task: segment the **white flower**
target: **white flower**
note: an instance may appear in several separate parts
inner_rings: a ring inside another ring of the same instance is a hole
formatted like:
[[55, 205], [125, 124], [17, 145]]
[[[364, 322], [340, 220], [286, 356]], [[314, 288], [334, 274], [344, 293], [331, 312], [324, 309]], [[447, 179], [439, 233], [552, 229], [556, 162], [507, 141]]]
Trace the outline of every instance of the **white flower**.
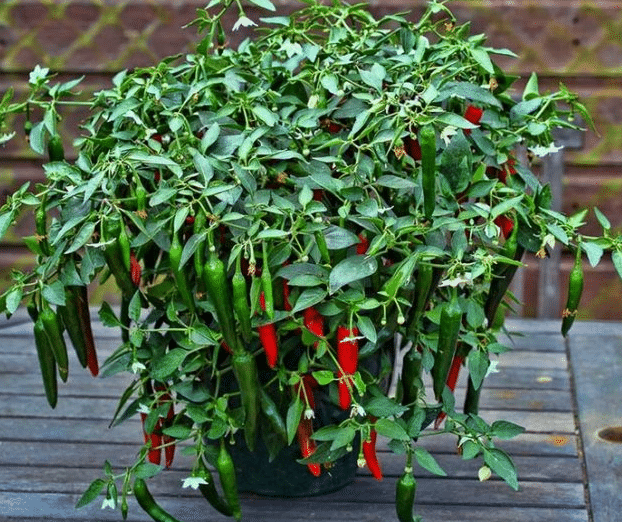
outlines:
[[247, 17], [245, 16], [241, 16], [236, 22], [233, 27], [233, 31], [235, 31], [240, 27], [245, 27], [256, 26], [257, 24]]
[[304, 412], [304, 418], [307, 419], [311, 419], [315, 418], [315, 414], [313, 409], [311, 408], [307, 408]]
[[207, 485], [208, 483], [205, 479], [200, 477], [193, 476], [191, 477], [187, 477], [182, 480], [182, 488], [187, 488], [189, 487], [196, 490], [201, 484]]
[[106, 498], [102, 503], [101, 509], [111, 508], [112, 510], [116, 509], [116, 503], [115, 499], [111, 498]]
[[137, 374], [141, 372], [146, 369], [146, 366], [143, 364], [137, 361], [136, 361], [132, 364], [131, 369], [132, 373]]

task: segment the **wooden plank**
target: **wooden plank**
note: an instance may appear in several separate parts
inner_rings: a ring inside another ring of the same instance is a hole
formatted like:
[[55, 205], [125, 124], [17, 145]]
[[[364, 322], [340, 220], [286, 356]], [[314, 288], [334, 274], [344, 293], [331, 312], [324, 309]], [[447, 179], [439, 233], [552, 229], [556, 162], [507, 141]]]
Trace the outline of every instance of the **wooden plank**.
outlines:
[[[122, 468], [134, 463], [139, 446], [127, 444], [88, 444], [10, 441], [2, 441], [0, 445], [0, 490], [12, 490], [15, 486], [11, 481], [11, 476], [22, 468], [33, 469], [55, 467], [63, 468], [66, 474], [68, 469], [72, 469], [71, 476], [99, 473], [106, 459], [116, 468]], [[579, 460], [575, 458], [561, 458], [557, 455], [545, 456], [517, 455], [512, 457], [519, 472], [520, 480], [581, 482], [582, 472]], [[454, 451], [450, 453], [436, 453], [435, 456], [441, 467], [453, 478], [472, 478], [477, 476], [477, 471], [481, 463], [481, 459], [463, 460]], [[403, 456], [379, 448], [378, 455], [385, 476], [397, 476], [401, 474], [404, 463]], [[178, 448], [172, 469], [189, 473], [193, 459], [183, 455]], [[367, 468], [358, 469], [358, 474], [362, 476], [370, 476]], [[422, 476], [433, 476], [428, 472], [419, 468], [418, 474]]]
[[[277, 502], [273, 499], [258, 497], [247, 497], [242, 500], [243, 512], [247, 520], [255, 522], [307, 521], [320, 522], [393, 522], [397, 520], [389, 498], [383, 503], [372, 504], [360, 502], [357, 495], [347, 503], [328, 502], [323, 499], [290, 499], [286, 502]], [[588, 522], [586, 508], [519, 507], [505, 506], [501, 509], [497, 506], [454, 506], [417, 504], [415, 511], [424, 517], [425, 522], [500, 522], [534, 522]], [[93, 520], [116, 521], [120, 520], [118, 512], [107, 509], [102, 511], [100, 501], [79, 510], [72, 509], [79, 496], [68, 494], [50, 494], [24, 493], [17, 496], [0, 492], [0, 509], [5, 509], [8, 516], [3, 522], [21, 522], [26, 518], [30, 522], [71, 520], [89, 522]], [[174, 515], [186, 521], [223, 522], [231, 520], [210, 509], [203, 499], [194, 494], [193, 497], [176, 498], [170, 497], [157, 499], [162, 506]], [[128, 522], [142, 522], [151, 520], [130, 497]]]
[[[619, 335], [613, 336], [600, 335], [597, 339], [593, 334], [584, 335], [583, 331], [588, 328], [586, 324], [583, 329], [570, 334], [569, 345], [571, 366], [574, 375], [579, 423], [583, 441], [583, 447], [589, 490], [590, 500], [594, 522], [606, 522], [619, 519], [622, 511], [622, 469], [620, 465], [621, 441], [609, 442], [600, 438], [597, 433], [604, 428], [622, 426], [622, 388], [619, 383], [622, 373], [622, 339]], [[619, 332], [619, 324], [615, 328]]]

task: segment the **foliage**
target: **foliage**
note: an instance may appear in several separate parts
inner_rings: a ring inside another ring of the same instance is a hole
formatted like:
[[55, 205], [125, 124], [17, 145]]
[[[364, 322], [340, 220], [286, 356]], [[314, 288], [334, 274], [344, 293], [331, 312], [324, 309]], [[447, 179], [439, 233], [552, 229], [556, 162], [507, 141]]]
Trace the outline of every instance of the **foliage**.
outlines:
[[[469, 24], [459, 25], [443, 3], [433, 2], [415, 25], [399, 14], [376, 20], [360, 5], [321, 5], [312, 1], [291, 16], [265, 17], [255, 39], [244, 41], [237, 50], [225, 47], [220, 19], [231, 3], [214, 2], [200, 13], [195, 25], [208, 32], [194, 54], [172, 57], [152, 67], [119, 72], [109, 87], [90, 98], [91, 114], [76, 145], [77, 159], [44, 164], [46, 183], [29, 192], [27, 184], [11, 197], [0, 213], [0, 236], [5, 233], [23, 207], [43, 209], [50, 219], [48, 233], [24, 240], [38, 258], [32, 273], [13, 273], [14, 284], [2, 297], [2, 309], [10, 316], [22, 302], [63, 307], [66, 287], [101, 284], [112, 272], [104, 252], [119, 239], [100, 234], [105, 224], [118, 219], [141, 270], [139, 287], [122, 289], [121, 313], [104, 302], [99, 315], [104, 325], [121, 328], [123, 342], [105, 364], [105, 375], [128, 371], [136, 377], [117, 405], [115, 424], [145, 412], [147, 432], [168, 413], [162, 396], [173, 396], [177, 413], [165, 433], [178, 442], [187, 441], [197, 463], [213, 456], [210, 443], [246, 428], [248, 419], [230, 349], [250, 352], [256, 359], [263, 412], [275, 422], [263, 423], [260, 435], [272, 455], [295, 439], [300, 418], [314, 411], [301, 383], [305, 374], [315, 377], [325, 401], [338, 405], [338, 383], [344, 379], [336, 350], [336, 329], [343, 324], [358, 334], [360, 364], [350, 384], [352, 406], [335, 425], [315, 426], [318, 448], [304, 463], [326, 463], [350, 451], [357, 434], [367, 439], [371, 428], [390, 439], [390, 448], [436, 473], [443, 473], [431, 455], [413, 444], [421, 436], [452, 433], [458, 436], [463, 458], [483, 457], [485, 476], [492, 470], [517, 489], [516, 472], [509, 456], [492, 442], [519, 434], [521, 428], [501, 420], [487, 425], [470, 402], [464, 414], [456, 410], [450, 386], [435, 398], [417, 375], [402, 372], [402, 359], [420, 360], [426, 374], [437, 364], [444, 312], [457, 306], [460, 314], [458, 341], [451, 353], [465, 360], [473, 393], [477, 393], [497, 354], [507, 350], [496, 341], [508, 305], [501, 300], [524, 251], [543, 255], [558, 242], [584, 252], [593, 266], [610, 249], [617, 268], [622, 267], [620, 240], [609, 236], [608, 219], [596, 211], [605, 235], [596, 239], [579, 234], [586, 212], [569, 217], [550, 210], [550, 188], [541, 185], [531, 169], [531, 160], [555, 150], [551, 130], [575, 126], [575, 113], [590, 121], [578, 98], [562, 85], [557, 93], [541, 93], [534, 73], [520, 97], [511, 89], [515, 79], [495, 65], [494, 55], [512, 55], [511, 51], [487, 48], [485, 35], [469, 35]], [[29, 99], [12, 103], [10, 91], [0, 104], [0, 117], [37, 106], [45, 116], [30, 129], [30, 146], [41, 155], [56, 132], [59, 105], [74, 94], [78, 81], [56, 84], [47, 69], [38, 68], [31, 74]], [[240, 316], [233, 315], [237, 337], [229, 347], [217, 304], [230, 287], [239, 260], [247, 286], [253, 334], [242, 344]], [[205, 291], [203, 259], [214, 253], [226, 264], [227, 281], [219, 296]], [[274, 370], [265, 363], [257, 328], [271, 322], [278, 332], [278, 360]], [[145, 462], [149, 444], [123, 476], [122, 499], [128, 494], [131, 475], [148, 477], [162, 469]], [[107, 484], [110, 505], [117, 505], [115, 477], [108, 464], [106, 481], [96, 480], [79, 505], [95, 499]], [[425, 217], [422, 165], [432, 160], [435, 192], [432, 216]], [[184, 245], [178, 268], [188, 280], [192, 304], [184, 295], [169, 257], [174, 234]], [[320, 335], [304, 322], [304, 312], [312, 306], [326, 320]], [[433, 158], [421, 158], [421, 129], [434, 129]], [[259, 303], [268, 290], [262, 273], [270, 276], [275, 308], [272, 318]], [[423, 431], [442, 409], [447, 418], [443, 430]], [[424, 273], [431, 273], [429, 291], [420, 288]], [[254, 23], [241, 11], [238, 26]], [[193, 226], [200, 215], [207, 218], [204, 229]], [[415, 397], [407, 397], [406, 385], [416, 387]], [[252, 2], [270, 9], [269, 0]]]

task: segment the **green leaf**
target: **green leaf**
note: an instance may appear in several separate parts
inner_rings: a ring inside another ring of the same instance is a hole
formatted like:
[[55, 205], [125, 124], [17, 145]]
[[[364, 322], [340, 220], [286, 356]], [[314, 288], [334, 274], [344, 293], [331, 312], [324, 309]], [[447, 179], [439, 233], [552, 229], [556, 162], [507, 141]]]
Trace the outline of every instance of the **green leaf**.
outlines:
[[619, 250], [617, 250], [612, 253], [612, 260], [614, 267], [616, 270], [620, 278], [622, 279], [622, 252]]
[[188, 354], [188, 352], [180, 348], [174, 348], [168, 352], [161, 358], [154, 361], [151, 370], [151, 376], [156, 380], [163, 381], [178, 369]]
[[334, 225], [332, 225], [320, 232], [325, 236], [326, 244], [329, 250], [337, 250], [344, 249], [359, 243], [360, 241], [357, 235], [347, 229]]
[[128, 307], [128, 317], [135, 322], [139, 322], [142, 309], [141, 296], [139, 291], [136, 291], [130, 300]]
[[507, 482], [509, 486], [516, 490], [519, 488], [518, 483], [516, 469], [514, 464], [510, 457], [503, 451], [499, 449], [484, 449], [484, 461], [494, 472]]
[[162, 432], [166, 435], [168, 435], [176, 439], [180, 440], [184, 440], [189, 438], [193, 430], [189, 427], [184, 425], [176, 425], [163, 429]]
[[63, 253], [68, 254], [76, 251], [87, 243], [87, 242], [92, 236], [95, 229], [96, 223], [88, 221], [84, 224], [76, 235], [76, 236], [70, 247]]
[[2, 239], [11, 225], [14, 219], [15, 215], [15, 211], [11, 210], [10, 212], [3, 213], [0, 217], [0, 239]]
[[347, 258], [337, 264], [330, 273], [329, 280], [329, 288], [331, 294], [336, 292], [337, 290], [346, 285], [372, 275], [376, 272], [378, 267], [375, 257], [367, 257], [363, 255], [356, 255]]
[[302, 402], [299, 398], [296, 398], [290, 405], [287, 412], [286, 419], [286, 423], [288, 439], [288, 445], [291, 445], [296, 434], [297, 428], [304, 410], [304, 406]]
[[518, 435], [522, 434], [525, 430], [525, 428], [511, 422], [503, 420], [494, 421], [491, 427], [492, 434], [498, 438], [503, 439], [510, 439]]
[[376, 417], [382, 418], [394, 416], [398, 416], [409, 410], [409, 408], [400, 404], [393, 400], [385, 396], [379, 396], [373, 398], [363, 406], [366, 412]]
[[201, 149], [204, 154], [208, 148], [217, 141], [220, 134], [220, 129], [219, 124], [215, 122], [210, 126], [201, 139]]
[[327, 292], [321, 288], [316, 287], [305, 289], [300, 295], [296, 301], [291, 313], [293, 314], [315, 305], [321, 302], [326, 296]]
[[468, 362], [469, 374], [475, 388], [475, 389], [479, 389], [486, 375], [490, 362], [487, 354], [481, 350], [472, 350], [468, 356]]
[[538, 78], [536, 73], [533, 71], [524, 89], [522, 97], [523, 100], [528, 100], [536, 98], [540, 96], [539, 91]]
[[55, 305], [61, 306], [65, 306], [65, 294], [64, 285], [58, 280], [48, 285], [44, 285], [42, 292], [42, 296], [46, 301]]
[[381, 418], [376, 421], [375, 426], [376, 431], [381, 435], [389, 438], [404, 441], [410, 441], [410, 437], [406, 431], [401, 425], [394, 421], [386, 418]]
[[76, 503], [75, 508], [78, 509], [84, 507], [92, 502], [100, 495], [107, 483], [108, 482], [100, 478], [99, 478], [94, 480]]
[[523, 200], [524, 196], [522, 195], [503, 201], [491, 209], [491, 218], [494, 219], [499, 216], [506, 213], [515, 208], [517, 208], [518, 204]]
[[267, 108], [261, 105], [257, 105], [252, 107], [252, 112], [264, 123], [269, 127], [273, 127], [278, 121], [278, 116]]
[[587, 256], [591, 266], [594, 267], [599, 263], [604, 253], [604, 249], [597, 244], [593, 242], [581, 242], [581, 248], [583, 249]]
[[440, 172], [447, 180], [452, 190], [457, 193], [466, 189], [471, 180], [473, 174], [472, 165], [472, 156], [470, 143], [462, 132], [457, 132], [453, 137], [447, 147], [443, 152], [441, 158]]
[[494, 74], [495, 72], [494, 67], [490, 58], [487, 52], [482, 48], [475, 48], [470, 50], [472, 56], [475, 60], [484, 70], [490, 74]]
[[330, 73], [325, 75], [321, 78], [321, 82], [322, 86], [332, 94], [335, 95], [339, 92], [339, 87], [338, 80], [335, 74]]
[[21, 302], [23, 295], [23, 287], [16, 287], [11, 290], [6, 296], [5, 303], [6, 308], [6, 312], [11, 315], [17, 310]]
[[121, 326], [121, 323], [108, 303], [104, 301], [102, 304], [98, 313], [99, 318], [103, 325], [107, 327], [116, 327]]
[[414, 182], [408, 179], [393, 175], [383, 175], [376, 180], [376, 184], [386, 187], [396, 189], [411, 189], [416, 186]]
[[368, 85], [380, 92], [382, 91], [382, 84], [384, 79], [386, 75], [386, 71], [383, 66], [378, 63], [375, 63], [369, 71], [363, 70], [360, 71], [361, 80]]
[[336, 436], [333, 441], [329, 450], [333, 451], [341, 447], [345, 447], [351, 443], [356, 435], [357, 432], [350, 426], [346, 426], [339, 429]]
[[372, 320], [366, 316], [357, 316], [357, 324], [362, 335], [366, 338], [372, 343], [377, 343], [377, 332]]
[[440, 476], [446, 476], [446, 472], [442, 469], [436, 461], [434, 457], [425, 449], [421, 447], [416, 447], [414, 451], [414, 455], [419, 465], [430, 472]]
[[611, 224], [607, 217], [601, 212], [598, 208], [594, 207], [594, 212], [603, 230], [607, 231], [611, 229]]

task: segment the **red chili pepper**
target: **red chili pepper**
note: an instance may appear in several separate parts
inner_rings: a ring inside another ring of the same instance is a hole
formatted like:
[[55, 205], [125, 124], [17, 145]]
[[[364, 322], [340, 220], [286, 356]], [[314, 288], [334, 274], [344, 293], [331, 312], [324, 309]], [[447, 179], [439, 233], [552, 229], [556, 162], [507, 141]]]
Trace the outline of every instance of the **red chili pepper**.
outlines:
[[362, 448], [367, 466], [374, 477], [379, 481], [383, 479], [381, 468], [376, 453], [376, 448], [377, 432], [373, 427], [370, 431], [370, 440], [363, 441]]
[[[321, 337], [324, 335], [324, 318], [314, 307], [310, 307], [304, 310], [304, 324], [307, 329], [316, 336]], [[318, 341], [314, 342], [314, 347], [317, 348]]]
[[360, 255], [364, 255], [367, 251], [369, 246], [369, 241], [367, 237], [362, 233], [358, 235], [360, 241], [356, 246], [356, 254]]
[[421, 147], [417, 138], [412, 138], [408, 135], [404, 140], [404, 148], [407, 154], [412, 157], [413, 160], [418, 161], [422, 160], [422, 154]]
[[[477, 125], [481, 119], [484, 111], [480, 108], [476, 107], [470, 104], [465, 111], [464, 118], [471, 123]], [[471, 133], [471, 129], [465, 129], [464, 132], [467, 135]]]
[[322, 200], [324, 196], [324, 190], [322, 189], [313, 189], [313, 200], [318, 201], [322, 201]]
[[506, 240], [509, 237], [514, 227], [513, 220], [505, 215], [499, 215], [494, 221], [495, 224], [500, 227], [503, 235]]
[[[165, 463], [165, 468], [170, 468], [174, 459], [175, 449], [175, 438], [165, 434], [162, 434], [162, 444], [164, 445]], [[160, 405], [165, 404], [169, 404], [169, 407], [166, 418], [162, 421], [158, 421], [164, 428], [172, 426], [172, 422], [175, 416], [173, 402], [171, 396], [167, 391], [160, 396], [158, 402]], [[155, 384], [153, 388], [157, 391], [165, 391], [166, 387], [161, 384]]]
[[[274, 368], [278, 359], [278, 343], [276, 329], [274, 323], [269, 323], [258, 326], [258, 330], [260, 341], [264, 349], [267, 361], [270, 368]], [[266, 308], [265, 297], [264, 292], [261, 292], [260, 297], [260, 306], [265, 312]]]
[[287, 280], [283, 280], [283, 306], [285, 311], [291, 311], [293, 308], [290, 299], [290, 288], [288, 283]]
[[142, 269], [136, 258], [134, 253], [131, 251], [130, 258], [130, 275], [132, 282], [135, 286], [140, 286], [141, 275]]
[[359, 333], [357, 328], [350, 329], [343, 326], [338, 326], [337, 331], [337, 357], [340, 367], [338, 387], [340, 407], [345, 410], [351, 405], [351, 395], [350, 391], [353, 382], [351, 376], [357, 371], [358, 361], [358, 340], [350, 338], [357, 337]]
[[154, 174], [154, 181], [157, 185], [160, 181], [161, 177], [161, 175], [159, 170], [156, 170]]
[[[297, 430], [297, 437], [302, 456], [306, 458], [312, 455], [316, 449], [316, 442], [310, 437], [313, 433], [312, 419], [301, 418]], [[315, 463], [309, 463], [307, 466], [311, 474], [317, 477], [321, 474], [321, 468], [319, 464]]]
[[[460, 355], [456, 354], [452, 360], [452, 364], [449, 371], [447, 379], [446, 384], [452, 392], [455, 390], [461, 367], [464, 361], [464, 357]], [[446, 416], [446, 412], [440, 412], [436, 418], [434, 428], [437, 429], [440, 425]]]
[[159, 465], [161, 461], [161, 447], [162, 443], [161, 430], [161, 422], [159, 418], [153, 431], [151, 434], [147, 434], [144, 427], [147, 416], [145, 413], [141, 413], [141, 422], [142, 420], [144, 439], [145, 443], [150, 440], [151, 442], [151, 448], [148, 452], [148, 461], [154, 464]]

